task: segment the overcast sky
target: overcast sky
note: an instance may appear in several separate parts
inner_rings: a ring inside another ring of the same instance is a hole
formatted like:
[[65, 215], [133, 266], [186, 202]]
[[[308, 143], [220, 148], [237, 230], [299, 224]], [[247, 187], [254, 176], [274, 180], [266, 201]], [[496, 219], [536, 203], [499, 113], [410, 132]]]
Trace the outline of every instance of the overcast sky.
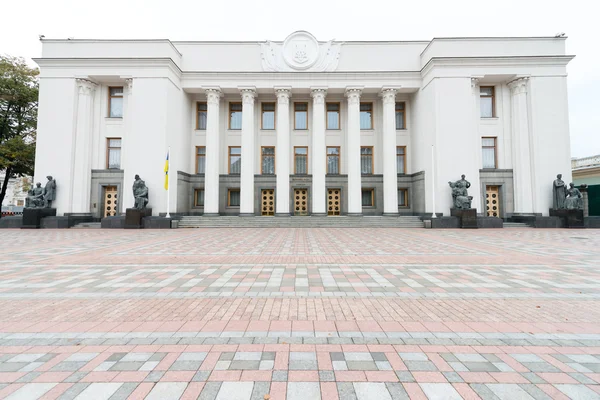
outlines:
[[345, 0], [303, 0], [299, 1], [271, 0], [196, 0], [192, 1], [172, 0], [30, 0], [26, 1], [3, 1], [0, 11], [3, 15], [0, 27], [0, 53], [31, 58], [41, 56], [41, 46], [37, 36], [42, 33], [48, 38], [143, 38], [181, 40], [282, 40], [294, 30], [308, 30], [319, 40], [429, 40], [434, 37], [463, 36], [552, 36], [559, 32], [567, 33], [567, 54], [577, 55], [568, 67], [571, 150], [572, 156], [579, 157], [600, 154], [600, 54], [598, 40], [600, 29], [596, 11], [590, 8], [595, 1], [572, 0], [567, 2], [551, 0], [458, 1], [438, 0], [421, 1]]

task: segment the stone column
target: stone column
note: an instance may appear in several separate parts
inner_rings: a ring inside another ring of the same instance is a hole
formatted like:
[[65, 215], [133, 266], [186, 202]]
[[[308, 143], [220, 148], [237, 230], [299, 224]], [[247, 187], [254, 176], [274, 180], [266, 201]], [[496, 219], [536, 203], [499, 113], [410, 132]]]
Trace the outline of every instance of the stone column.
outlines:
[[124, 184], [118, 196], [120, 197], [119, 212], [124, 213], [128, 207], [129, 208], [133, 207], [134, 203], [134, 199], [130, 183], [133, 182], [134, 175], [130, 173], [135, 172], [128, 167], [134, 167], [134, 163], [127, 164], [128, 159], [129, 160], [133, 161], [126, 155], [135, 154], [135, 149], [133, 141], [131, 137], [132, 124], [131, 111], [131, 106], [133, 91], [133, 77], [125, 79], [123, 109], [123, 119], [124, 129], [122, 137], [121, 150], [121, 168], [125, 174], [129, 173], [132, 176], [125, 175], [123, 181]]
[[277, 139], [276, 144], [276, 216], [290, 216], [290, 181], [289, 177], [290, 173], [290, 124], [289, 120], [290, 114], [289, 101], [291, 93], [291, 87], [275, 87], [276, 97], [277, 95], [276, 134]]
[[398, 192], [397, 177], [396, 130], [395, 111], [396, 89], [390, 88], [384, 88], [381, 94], [383, 106], [383, 138], [382, 142], [383, 164], [384, 215], [394, 216], [398, 216]]
[[312, 194], [312, 215], [327, 215], [326, 204], [326, 160], [325, 121], [326, 117], [325, 106], [326, 88], [311, 88], [311, 95], [313, 99], [313, 115], [312, 138]]
[[240, 216], [253, 216], [255, 212], [254, 209], [254, 184], [255, 162], [255, 135], [254, 104], [257, 90], [253, 87], [241, 87], [240, 90], [242, 98], [242, 121], [241, 140], [242, 144], [241, 149], [242, 156], [241, 160], [240, 193]]
[[348, 215], [362, 215], [361, 185], [360, 152], [360, 97], [362, 92], [362, 88], [350, 87], [346, 89], [345, 95], [348, 99], [348, 112], [346, 158], [348, 177], [348, 188], [347, 192], [348, 206]]
[[525, 77], [514, 80], [508, 84], [512, 94], [512, 134], [513, 150], [514, 200], [514, 212], [518, 214], [523, 213], [528, 214], [534, 211], [534, 201], [535, 194], [532, 189], [533, 187], [531, 150], [527, 96], [528, 82], [529, 78]]
[[205, 195], [204, 216], [217, 216], [219, 213], [219, 183], [220, 147], [220, 138], [219, 115], [220, 100], [222, 93], [219, 87], [205, 88], [207, 100], [207, 115], [206, 138]]
[[86, 79], [77, 79], [78, 93], [75, 147], [73, 169], [73, 180], [70, 211], [73, 213], [90, 213], [91, 179], [91, 162], [92, 156], [91, 151], [93, 108], [93, 96], [98, 85]]

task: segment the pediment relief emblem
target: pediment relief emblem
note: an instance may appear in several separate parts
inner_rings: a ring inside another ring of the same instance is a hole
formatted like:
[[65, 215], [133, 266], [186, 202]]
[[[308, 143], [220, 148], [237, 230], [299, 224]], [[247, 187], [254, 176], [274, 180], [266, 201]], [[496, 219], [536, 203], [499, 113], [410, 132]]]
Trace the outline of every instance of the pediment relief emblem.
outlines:
[[324, 43], [318, 42], [314, 36], [305, 31], [297, 31], [288, 36], [283, 43], [280, 43], [268, 41], [261, 44], [261, 55], [263, 70], [268, 71], [302, 71], [313, 72], [334, 71], [337, 67], [342, 43], [335, 43], [331, 41]]

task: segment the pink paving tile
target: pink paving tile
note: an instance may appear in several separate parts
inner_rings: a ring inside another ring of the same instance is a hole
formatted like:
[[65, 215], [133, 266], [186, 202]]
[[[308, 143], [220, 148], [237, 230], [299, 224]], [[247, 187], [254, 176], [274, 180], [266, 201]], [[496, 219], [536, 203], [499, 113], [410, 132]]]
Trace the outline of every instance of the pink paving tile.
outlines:
[[294, 371], [290, 370], [288, 373], [288, 381], [297, 382], [318, 382], [319, 378], [318, 371]]
[[600, 384], [600, 373], [588, 373], [584, 375], [591, 379], [595, 381], [595, 382]]
[[337, 390], [337, 386], [335, 382], [321, 382], [320, 386], [321, 392], [321, 399], [324, 400], [338, 400], [339, 398], [338, 392]]
[[441, 322], [423, 322], [421, 323], [425, 326], [428, 331], [433, 332], [451, 332], [452, 330], [443, 323]]
[[211, 374], [208, 380], [211, 381], [239, 381], [241, 377], [241, 372], [243, 371], [237, 370], [227, 370], [219, 371], [221, 370], [216, 370], [211, 373]]
[[547, 354], [538, 354], [538, 356], [546, 361], [559, 369], [563, 372], [569, 373], [576, 372], [574, 369], [558, 360], [555, 358]]
[[105, 372], [90, 372], [84, 377], [79, 381], [81, 382], [111, 382], [119, 373], [120, 372], [107, 371]]
[[459, 394], [464, 400], [479, 400], [481, 399], [479, 395], [478, 395], [472, 390], [468, 384], [464, 383], [452, 383], [453, 386]]
[[160, 380], [162, 382], [190, 382], [197, 371], [167, 371]]
[[239, 352], [260, 352], [264, 351], [264, 344], [239, 344], [237, 350]]
[[352, 321], [336, 321], [335, 324], [337, 328], [337, 331], [344, 332], [355, 332], [360, 331], [360, 330], [356, 322]]
[[180, 327], [179, 332], [200, 332], [203, 327], [205, 326], [206, 322], [207, 321], [189, 321]]
[[412, 371], [412, 374], [415, 379], [417, 383], [447, 383], [446, 377], [439, 372], [428, 372], [416, 371]]
[[159, 352], [176, 353], [180, 353], [185, 352], [188, 346], [186, 345], [164, 345], [159, 348]]
[[12, 353], [19, 354], [17, 353], [22, 353], [33, 347], [27, 346], [3, 346], [1, 347], [0, 348], [0, 354]]
[[449, 352], [449, 351], [446, 346], [436, 345], [422, 345], [418, 347], [420, 347], [422, 352], [429, 353], [444, 353]]
[[403, 386], [409, 396], [410, 400], [428, 400], [428, 399], [417, 383], [402, 383]]
[[453, 370], [447, 362], [437, 353], [425, 353], [428, 357], [434, 364], [439, 371], [444, 372], [452, 372]]
[[599, 394], [600, 394], [600, 386], [598, 385], [586, 385], [586, 387], [594, 391]]
[[490, 374], [498, 383], [519, 384], [527, 384], [530, 382], [520, 374], [515, 372], [490, 372]]
[[305, 352], [313, 352], [317, 351], [316, 345], [312, 344], [290, 344], [290, 351]]
[[287, 352], [276, 352], [274, 367], [275, 370], [281, 370], [288, 369], [289, 353]]
[[292, 331], [297, 332], [305, 332], [310, 331], [310, 332], [314, 331], [314, 326], [312, 321], [292, 321]]
[[201, 331], [204, 332], [222, 332], [226, 326], [227, 325], [227, 321], [208, 321], [203, 327]]
[[160, 371], [165, 371], [169, 369], [171, 365], [175, 362], [180, 355], [180, 353], [169, 353], [163, 358], [155, 368], [155, 370]]
[[356, 321], [357, 324], [360, 329], [360, 331], [365, 332], [380, 332], [383, 330], [382, 329], [376, 321]]
[[190, 382], [187, 387], [185, 391], [179, 400], [197, 400], [199, 397], [201, 392], [204, 387], [205, 383], [203, 382]]
[[537, 373], [538, 377], [539, 376], [547, 382], [553, 384], [577, 384], [578, 382], [574, 379], [565, 373]]
[[467, 383], [495, 383], [495, 381], [489, 373], [485, 372], [459, 372], [459, 374], [463, 380]]
[[317, 352], [318, 369], [321, 370], [333, 370], [330, 354], [329, 352]]
[[201, 365], [200, 370], [210, 370], [214, 369], [220, 357], [220, 353], [218, 352], [209, 352]]
[[249, 324], [249, 321], [229, 321], [224, 329], [224, 331], [233, 331], [237, 332], [242, 331], [240, 332], [245, 332]]
[[536, 386], [548, 395], [554, 400], [570, 400], [569, 397], [564, 394], [558, 390], [555, 386], [548, 384], [539, 384]]
[[401, 324], [405, 331], [410, 332], [427, 332], [427, 330], [425, 326], [418, 322], [401, 322]]
[[393, 346], [391, 345], [374, 345], [368, 344], [370, 345], [367, 345], [369, 351], [372, 352], [391, 352], [395, 351]]
[[342, 351], [345, 352], [369, 352], [368, 346], [364, 345], [349, 345], [343, 344], [342, 347]]
[[401, 324], [395, 321], [380, 321], [379, 324], [383, 331], [386, 332], [404, 332], [404, 329]]
[[[194, 352], [209, 352], [211, 351], [213, 346], [211, 345], [188, 345], [185, 351], [185, 353]], [[152, 352], [158, 352], [158, 350], [156, 350]]]
[[289, 352], [290, 346], [289, 344], [265, 344], [264, 346], [264, 350], [262, 351], [269, 352]]
[[148, 371], [123, 371], [118, 374], [113, 380], [115, 382], [142, 382], [146, 377], [149, 373]]
[[366, 376], [364, 371], [335, 371], [335, 375], [336, 381], [341, 382], [365, 382], [366, 380]]
[[[154, 386], [154, 383], [148, 382], [144, 382], [139, 384], [136, 388], [130, 395], [128, 399], [129, 400], [143, 400], [150, 392]], [[193, 398], [195, 400], [199, 396], [197, 396]], [[182, 396], [182, 398], [180, 400], [184, 398]], [[185, 396], [185, 391], [184, 394]]]
[[271, 384], [269, 396], [270, 394], [270, 396], [269, 400], [286, 400], [287, 390], [287, 382], [272, 382]]
[[0, 399], [3, 399], [7, 397], [25, 385], [26, 384], [19, 383], [21, 384], [11, 384], [1, 389], [0, 390]]
[[227, 345], [213, 345], [211, 351], [216, 352], [234, 352], [238, 351], [238, 345], [236, 344], [231, 344]]
[[394, 371], [365, 371], [365, 374], [368, 382], [399, 382], [398, 378]]
[[320, 332], [332, 332], [337, 331], [336, 325], [334, 321], [328, 321], [320, 320], [314, 322], [314, 327], [315, 331]]
[[54, 387], [43, 395], [37, 400], [54, 400], [58, 398], [67, 390], [72, 386], [73, 386], [73, 383], [59, 383]]
[[269, 327], [269, 331], [275, 332], [284, 331], [291, 331], [292, 325], [291, 321], [271, 321], [271, 323]]
[[390, 364], [394, 370], [406, 371], [408, 369], [399, 356], [396, 352], [392, 352], [394, 353], [385, 353], [386, 356]]
[[316, 351], [319, 352], [341, 352], [342, 350], [341, 345], [333, 344], [329, 344], [325, 345], [316, 345]]
[[45, 372], [33, 380], [34, 383], [52, 383], [61, 382], [74, 373], [72, 372]]
[[420, 346], [414, 345], [393, 345], [394, 348], [396, 352], [422, 352], [422, 350]]
[[242, 372], [240, 380], [243, 381], [271, 381], [272, 377], [272, 371], [269, 371], [247, 370], [242, 371]]

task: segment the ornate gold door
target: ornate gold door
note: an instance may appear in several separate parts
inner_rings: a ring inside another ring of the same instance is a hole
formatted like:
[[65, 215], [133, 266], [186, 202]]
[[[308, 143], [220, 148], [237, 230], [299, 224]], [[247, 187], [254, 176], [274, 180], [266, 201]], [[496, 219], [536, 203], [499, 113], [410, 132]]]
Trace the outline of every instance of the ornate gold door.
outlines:
[[328, 215], [340, 215], [341, 211], [341, 189], [328, 189], [327, 197]]
[[104, 217], [113, 216], [118, 215], [118, 195], [116, 186], [105, 186], [104, 207], [104, 214], [103, 212]]
[[308, 215], [308, 189], [294, 189], [294, 215]]
[[274, 189], [263, 189], [261, 193], [262, 195], [261, 206], [261, 214], [264, 216], [274, 215], [275, 210], [274, 193]]
[[500, 217], [499, 189], [499, 186], [486, 186], [486, 206], [487, 216]]

